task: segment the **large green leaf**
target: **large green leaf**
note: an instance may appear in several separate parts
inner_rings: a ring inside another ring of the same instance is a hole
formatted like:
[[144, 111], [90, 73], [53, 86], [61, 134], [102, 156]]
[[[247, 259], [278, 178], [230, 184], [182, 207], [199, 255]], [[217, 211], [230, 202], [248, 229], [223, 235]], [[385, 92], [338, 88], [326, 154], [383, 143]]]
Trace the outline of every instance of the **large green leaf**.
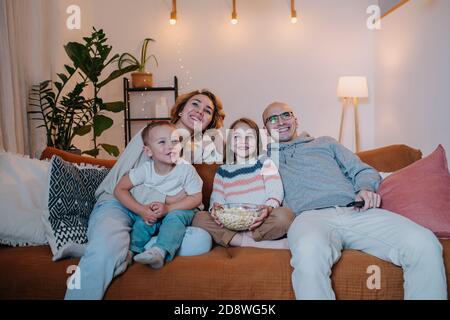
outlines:
[[123, 111], [125, 107], [125, 103], [122, 101], [114, 101], [116, 102], [105, 103], [103, 104], [103, 108], [101, 109], [106, 110], [115, 113], [117, 113]]
[[89, 48], [82, 44], [75, 42], [70, 42], [64, 46], [66, 52], [69, 57], [73, 62], [75, 67], [81, 69], [86, 76], [93, 82], [97, 82], [98, 80], [97, 75], [97, 71], [91, 57], [89, 53]]
[[115, 157], [117, 157], [119, 154], [120, 153], [118, 147], [113, 145], [103, 143], [99, 145], [109, 154]]
[[127, 73], [138, 70], [140, 66], [136, 65], [130, 65], [126, 67], [125, 68], [113, 71], [106, 79], [98, 84], [99, 89], [100, 88], [104, 86], [109, 83], [109, 82], [118, 78]]
[[91, 130], [92, 126], [90, 125], [84, 125], [86, 126], [76, 127], [74, 130], [74, 134], [77, 135], [82, 136], [88, 134]]
[[87, 154], [93, 157], [97, 157], [99, 153], [99, 149], [97, 148], [95, 148], [90, 150], [84, 151], [83, 150], [82, 154]]
[[98, 137], [102, 134], [102, 132], [108, 129], [113, 125], [113, 121], [111, 118], [101, 115], [96, 115], [93, 120], [94, 132], [95, 136]]

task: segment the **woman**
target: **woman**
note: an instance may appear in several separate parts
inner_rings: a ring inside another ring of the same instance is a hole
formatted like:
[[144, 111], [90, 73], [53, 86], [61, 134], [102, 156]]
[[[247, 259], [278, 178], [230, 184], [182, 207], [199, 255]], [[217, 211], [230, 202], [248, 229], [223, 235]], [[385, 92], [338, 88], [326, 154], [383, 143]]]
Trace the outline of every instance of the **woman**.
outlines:
[[[114, 189], [121, 177], [131, 169], [149, 160], [143, 151], [143, 144], [140, 131], [133, 138], [119, 158], [115, 165], [96, 191], [96, 197], [97, 201], [89, 219], [88, 236], [89, 242], [84, 255], [79, 262], [76, 276], [80, 277], [81, 289], [67, 289], [65, 299], [101, 299], [113, 278], [126, 270], [127, 266], [127, 257], [130, 239], [129, 233], [131, 229], [131, 220], [124, 208], [113, 196]], [[206, 90], [197, 90], [181, 96], [177, 100], [172, 110], [173, 122], [184, 134], [185, 139], [197, 131], [203, 132], [212, 128], [217, 129], [221, 127], [225, 116], [221, 102], [214, 94]], [[154, 189], [153, 201], [166, 202], [165, 196]], [[132, 195], [139, 199], [140, 187], [132, 189]], [[210, 159], [211, 155], [207, 153], [202, 153], [200, 158]], [[194, 247], [186, 253], [200, 254]], [[205, 245], [210, 248], [210, 243]], [[178, 199], [171, 199], [172, 202]], [[205, 247], [204, 243], [200, 246]]]
[[172, 122], [177, 126], [184, 138], [183, 157], [193, 163], [212, 162], [222, 162], [223, 139], [219, 131], [210, 129], [218, 129], [222, 127], [225, 114], [224, 115], [222, 104], [214, 94], [206, 90], [195, 91], [179, 97], [176, 104], [171, 111]]

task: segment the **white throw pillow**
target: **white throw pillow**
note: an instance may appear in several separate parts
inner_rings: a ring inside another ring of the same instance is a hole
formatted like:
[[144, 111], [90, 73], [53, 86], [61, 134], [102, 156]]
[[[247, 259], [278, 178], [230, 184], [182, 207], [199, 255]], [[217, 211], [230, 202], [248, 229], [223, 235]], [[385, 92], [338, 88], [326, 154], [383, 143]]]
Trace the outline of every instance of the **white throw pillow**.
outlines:
[[45, 245], [47, 242], [44, 225], [42, 221], [42, 217], [44, 210], [47, 206], [47, 199], [49, 162], [35, 159], [31, 159], [27, 157], [10, 153], [0, 152], [0, 243], [15, 246], [40, 245]]

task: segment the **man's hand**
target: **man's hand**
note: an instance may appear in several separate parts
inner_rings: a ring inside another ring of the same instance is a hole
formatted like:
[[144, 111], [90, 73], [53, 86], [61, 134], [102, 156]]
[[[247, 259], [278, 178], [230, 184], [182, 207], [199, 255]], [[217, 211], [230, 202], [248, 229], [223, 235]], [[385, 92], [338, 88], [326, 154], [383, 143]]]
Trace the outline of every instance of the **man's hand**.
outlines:
[[259, 227], [260, 225], [264, 223], [265, 220], [270, 214], [273, 209], [274, 208], [266, 205], [261, 205], [257, 207], [262, 209], [262, 210], [260, 215], [249, 228], [250, 231], [252, 231]]
[[366, 211], [367, 209], [380, 207], [381, 203], [381, 196], [378, 194], [374, 192], [366, 190], [361, 190], [356, 196], [355, 200], [358, 201], [364, 200], [365, 204], [363, 208], [355, 208], [358, 212], [361, 211]]
[[152, 202], [150, 205], [153, 211], [156, 215], [159, 218], [163, 218], [169, 211], [169, 206], [164, 203], [158, 202]]
[[151, 204], [145, 204], [147, 205], [142, 205], [141, 211], [137, 213], [142, 217], [142, 219], [145, 221], [150, 225], [154, 224], [158, 219], [158, 218], [157, 214], [153, 211]]
[[218, 203], [214, 203], [210, 213], [212, 218], [213, 218], [216, 224], [222, 228], [223, 228], [223, 225], [218, 218], [216, 214], [216, 209], [220, 208], [222, 206]]

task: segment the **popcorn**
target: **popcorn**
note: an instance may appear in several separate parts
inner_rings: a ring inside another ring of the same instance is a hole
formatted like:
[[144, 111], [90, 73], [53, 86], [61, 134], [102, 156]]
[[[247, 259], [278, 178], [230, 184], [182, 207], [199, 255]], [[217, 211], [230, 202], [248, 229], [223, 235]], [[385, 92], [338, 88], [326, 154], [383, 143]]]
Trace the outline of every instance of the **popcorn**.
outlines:
[[227, 228], [231, 230], [237, 231], [241, 231], [248, 230], [250, 226], [254, 223], [255, 219], [260, 215], [261, 211], [256, 205], [238, 204], [228, 204], [216, 209], [216, 214], [221, 223]]

